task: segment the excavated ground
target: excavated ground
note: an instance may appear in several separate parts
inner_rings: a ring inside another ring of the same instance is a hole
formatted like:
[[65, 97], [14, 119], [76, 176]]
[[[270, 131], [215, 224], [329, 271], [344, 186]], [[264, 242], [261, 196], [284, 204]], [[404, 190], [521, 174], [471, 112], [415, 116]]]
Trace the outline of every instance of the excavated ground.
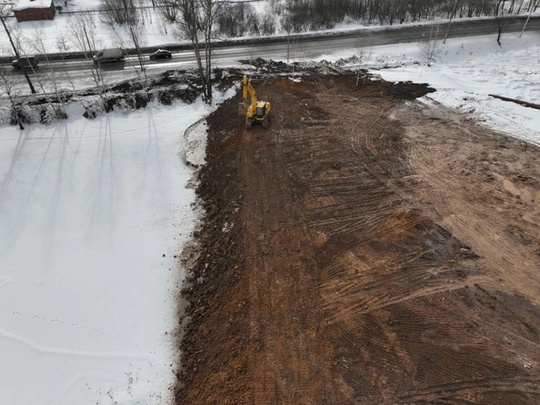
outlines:
[[239, 96], [227, 102], [209, 117], [207, 164], [201, 171], [198, 192], [207, 215], [197, 236], [199, 251], [191, 253], [189, 283], [183, 292], [188, 302], [186, 330], [182, 343], [184, 369], [179, 375], [177, 404], [292, 404], [540, 404], [540, 150], [535, 146], [493, 132], [459, 114], [439, 106], [428, 107], [413, 100], [431, 90], [421, 85], [387, 83], [363, 78], [356, 87], [356, 75], [352, 74], [307, 74], [298, 83], [286, 77], [253, 78], [259, 97], [273, 102], [273, 120], [268, 130], [258, 127], [246, 132], [238, 110]]

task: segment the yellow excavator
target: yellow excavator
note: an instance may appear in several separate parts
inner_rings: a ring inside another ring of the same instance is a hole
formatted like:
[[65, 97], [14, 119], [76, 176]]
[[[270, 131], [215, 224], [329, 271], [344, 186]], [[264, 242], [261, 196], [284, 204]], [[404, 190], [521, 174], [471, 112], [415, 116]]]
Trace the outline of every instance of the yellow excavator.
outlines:
[[255, 90], [246, 74], [243, 79], [243, 99], [246, 106], [247, 104], [246, 121], [246, 129], [250, 130], [253, 124], [261, 124], [263, 128], [267, 128], [269, 124], [269, 114], [271, 110], [271, 106], [270, 102], [264, 101], [258, 101]]

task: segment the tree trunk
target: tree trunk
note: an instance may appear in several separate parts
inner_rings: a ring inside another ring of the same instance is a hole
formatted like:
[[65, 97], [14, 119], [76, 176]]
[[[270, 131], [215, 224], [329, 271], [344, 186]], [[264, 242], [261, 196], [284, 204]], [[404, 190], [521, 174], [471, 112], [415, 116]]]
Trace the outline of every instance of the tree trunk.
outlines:
[[[20, 57], [19, 53], [12, 38], [11, 33], [6, 25], [4, 20], [4, 16], [0, 15], [0, 20], [4, 28], [17, 59], [21, 58]], [[32, 94], [36, 94], [36, 91], [28, 74], [26, 70], [23, 67], [23, 72], [26, 80], [30, 88]]]

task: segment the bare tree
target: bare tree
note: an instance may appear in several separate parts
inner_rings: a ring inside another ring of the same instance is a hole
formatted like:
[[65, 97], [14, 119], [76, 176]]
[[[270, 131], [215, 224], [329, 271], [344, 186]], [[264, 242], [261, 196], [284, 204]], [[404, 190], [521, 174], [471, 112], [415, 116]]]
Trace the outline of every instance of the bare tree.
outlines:
[[93, 16], [90, 14], [79, 14], [71, 19], [68, 24], [68, 29], [72, 42], [77, 49], [82, 52], [88, 62], [90, 74], [96, 86], [96, 89], [105, 110], [108, 111], [107, 98], [105, 90], [106, 80], [104, 73], [100, 68], [99, 64], [95, 64], [92, 57], [95, 52], [100, 46], [100, 40], [95, 36], [96, 26]]
[[496, 40], [499, 46], [501, 46], [501, 39], [502, 35], [508, 27], [509, 23], [504, 17], [505, 11], [505, 6], [506, 0], [498, 0], [495, 6], [495, 12], [497, 24], [497, 38]]
[[199, 74], [201, 81], [204, 101], [208, 103], [212, 103], [212, 44], [214, 23], [215, 23], [219, 15], [224, 2], [216, 0], [176, 0], [179, 11], [182, 18], [177, 22], [182, 33], [191, 41], [196, 58]]
[[9, 75], [5, 74], [3, 70], [0, 70], [0, 91], [7, 95], [10, 102], [11, 108], [11, 119], [12, 123], [18, 124], [21, 130], [25, 128], [23, 125], [20, 111], [16, 101], [18, 94], [17, 88], [20, 87], [20, 83], [19, 76]]
[[245, 6], [243, 2], [236, 4], [225, 4], [222, 9], [222, 11], [217, 19], [216, 23], [219, 33], [228, 37], [234, 37], [243, 36], [248, 29], [246, 24], [251, 16], [246, 14], [251, 6]]
[[179, 11], [178, 6], [176, 0], [157, 0], [157, 7], [160, 14], [165, 21], [165, 23], [169, 22], [170, 23], [177, 23], [179, 16]]
[[[7, 2], [0, 5], [0, 21], [8, 37], [10, 43], [12, 47], [14, 53], [17, 59], [21, 58], [20, 57], [20, 53], [14, 41], [11, 31], [5, 21], [7, 15], [10, 10], [7, 6]], [[22, 69], [25, 78], [32, 94], [36, 94], [36, 91], [26, 69]]]
[[[52, 84], [54, 92], [61, 108], [61, 111], [57, 111], [57, 113], [61, 112], [65, 116], [65, 111], [64, 102], [61, 96], [61, 92], [59, 87], [60, 83], [60, 79], [57, 75], [57, 72], [53, 68], [50, 62], [48, 55], [48, 49], [44, 41], [45, 35], [42, 28], [38, 28], [35, 33], [32, 45], [35, 51], [40, 54], [44, 55], [45, 60], [46, 64], [46, 72], [42, 75]], [[41, 84], [43, 90], [43, 85]]]
[[140, 27], [135, 25], [129, 24], [127, 28], [128, 30], [128, 35], [136, 51], [140, 69], [143, 75], [143, 80], [145, 89], [147, 86], [147, 81], [146, 64], [142, 54], [141, 47], [143, 39]]
[[[371, 42], [371, 38], [370, 40], [365, 38], [360, 41], [358, 48], [358, 53], [357, 57], [358, 65], [356, 80], [355, 87], [359, 85], [362, 69], [362, 65], [367, 64], [372, 56], [372, 51], [370, 46]], [[362, 80], [363, 85], [365, 81], [365, 76]]]
[[420, 43], [420, 49], [422, 53], [426, 59], [427, 66], [431, 66], [432, 63], [436, 55], [439, 51], [439, 40], [438, 36], [439, 30], [439, 25], [436, 26], [432, 25], [429, 35], [425, 40]]
[[[147, 79], [146, 68], [146, 64], [142, 54], [141, 47], [144, 41], [144, 20], [143, 13], [136, 6], [133, 0], [106, 0], [106, 1], [119, 3], [123, 12], [122, 23], [116, 23], [122, 25], [125, 30], [125, 38], [122, 34], [124, 33], [119, 29], [115, 29], [116, 36], [117, 41], [122, 48], [127, 48], [126, 43], [126, 38], [130, 48], [132, 45], [136, 52], [142, 77], [141, 79], [146, 87]], [[111, 23], [114, 28], [115, 23], [113, 19]]]
[[[143, 29], [141, 24], [138, 24], [138, 17], [137, 19], [125, 25], [125, 34], [127, 38], [127, 44], [133, 47], [135, 50], [139, 64], [139, 71], [137, 71], [139, 78], [143, 84], [144, 88], [146, 88], [148, 79], [146, 71], [146, 61], [143, 56], [141, 48], [144, 43], [144, 34]], [[126, 43], [126, 38], [123, 37], [117, 29], [117, 40], [120, 45], [123, 49], [127, 48]]]
[[133, 0], [102, 0], [102, 3], [100, 17], [104, 23], [114, 28], [115, 25], [134, 24], [137, 19], [137, 10]]
[[62, 34], [61, 32], [57, 38], [56, 45], [56, 46], [61, 56], [63, 65], [65, 69], [64, 78], [67, 79], [73, 90], [77, 89], [76, 88], [68, 69], [66, 67], [65, 54], [69, 49], [68, 41], [65, 36], [66, 35], [63, 31]]
[[272, 35], [275, 33], [276, 29], [276, 20], [274, 15], [270, 12], [266, 12], [262, 17], [260, 23], [260, 34], [263, 35]]

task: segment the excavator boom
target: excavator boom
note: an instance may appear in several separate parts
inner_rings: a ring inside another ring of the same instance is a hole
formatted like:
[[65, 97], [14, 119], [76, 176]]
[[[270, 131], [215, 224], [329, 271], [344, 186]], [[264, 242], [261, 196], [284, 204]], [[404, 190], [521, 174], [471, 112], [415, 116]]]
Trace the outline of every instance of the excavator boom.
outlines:
[[260, 123], [265, 129], [268, 125], [269, 121], [269, 115], [271, 108], [271, 103], [264, 101], [257, 100], [256, 92], [247, 75], [243, 75], [243, 98], [244, 102], [247, 107], [246, 114], [246, 128], [250, 130], [253, 123]]
[[248, 103], [248, 97], [250, 101], [250, 107], [254, 110], [255, 110], [257, 103], [257, 99], [256, 92], [251, 83], [247, 75], [244, 75], [243, 80], [243, 96], [244, 102]]

